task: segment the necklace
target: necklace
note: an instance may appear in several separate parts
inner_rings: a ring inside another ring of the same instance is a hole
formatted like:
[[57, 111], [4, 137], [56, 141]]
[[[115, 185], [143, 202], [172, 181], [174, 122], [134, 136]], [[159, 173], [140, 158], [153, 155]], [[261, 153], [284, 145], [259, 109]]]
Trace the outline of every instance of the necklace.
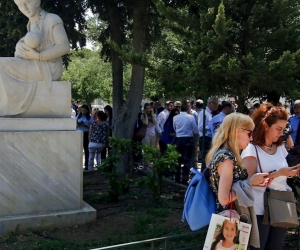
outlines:
[[262, 146], [266, 147], [270, 152], [273, 148], [273, 142], [270, 147], [265, 145]]

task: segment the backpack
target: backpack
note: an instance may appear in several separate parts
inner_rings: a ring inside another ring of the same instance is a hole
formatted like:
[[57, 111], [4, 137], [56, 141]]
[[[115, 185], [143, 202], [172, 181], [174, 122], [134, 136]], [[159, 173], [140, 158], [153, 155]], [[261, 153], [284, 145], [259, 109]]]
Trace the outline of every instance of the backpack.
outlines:
[[190, 170], [195, 175], [190, 182], [185, 194], [184, 206], [183, 210], [182, 221], [188, 223], [192, 231], [197, 230], [209, 225], [212, 214], [216, 212], [216, 201], [215, 196], [209, 184], [209, 170], [208, 168], [215, 159], [218, 154], [223, 153], [227, 151], [226, 149], [219, 149], [215, 154], [210, 162], [203, 172], [200, 172], [192, 167]]
[[211, 188], [208, 182], [205, 177], [205, 172], [209, 170], [206, 168], [203, 173], [191, 167], [191, 172], [195, 174], [195, 175], [190, 182], [185, 194], [184, 206], [183, 210], [182, 221], [188, 223], [192, 231], [200, 229], [208, 225], [210, 222], [211, 217], [213, 213], [216, 213], [215, 209], [216, 203], [215, 197]]

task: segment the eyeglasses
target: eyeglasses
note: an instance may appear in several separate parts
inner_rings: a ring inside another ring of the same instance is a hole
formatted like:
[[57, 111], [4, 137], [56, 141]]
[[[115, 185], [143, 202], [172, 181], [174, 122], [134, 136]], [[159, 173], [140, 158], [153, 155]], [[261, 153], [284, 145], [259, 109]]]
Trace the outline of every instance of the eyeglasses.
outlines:
[[175, 108], [181, 108], [181, 106], [175, 106]]
[[253, 130], [249, 130], [247, 129], [241, 128], [242, 130], [250, 132], [251, 133], [248, 133], [249, 138], [251, 138], [253, 135]]

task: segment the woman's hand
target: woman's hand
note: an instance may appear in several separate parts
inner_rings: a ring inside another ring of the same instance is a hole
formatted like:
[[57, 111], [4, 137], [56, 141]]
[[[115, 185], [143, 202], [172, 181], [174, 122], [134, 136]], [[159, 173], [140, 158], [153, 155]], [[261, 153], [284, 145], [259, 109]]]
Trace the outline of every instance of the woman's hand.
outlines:
[[288, 167], [282, 168], [273, 173], [269, 174], [268, 178], [273, 178], [273, 179], [280, 176], [292, 177], [298, 175], [299, 169], [300, 171], [300, 166], [298, 165], [297, 165], [293, 167]]
[[29, 47], [24, 43], [23, 42], [19, 42], [18, 44], [17, 42], [15, 56], [21, 58], [29, 60], [39, 60], [40, 58], [39, 53], [33, 49]]
[[271, 178], [269, 178], [269, 173], [255, 173], [249, 180], [252, 186], [257, 186], [264, 187], [270, 184], [271, 180]]

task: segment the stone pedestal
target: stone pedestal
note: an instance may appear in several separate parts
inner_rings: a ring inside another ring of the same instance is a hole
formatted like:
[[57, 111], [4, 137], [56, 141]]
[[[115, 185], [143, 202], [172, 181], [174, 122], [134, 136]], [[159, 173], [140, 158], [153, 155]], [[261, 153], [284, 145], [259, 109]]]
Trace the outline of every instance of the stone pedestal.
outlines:
[[[82, 163], [82, 133], [74, 130], [70, 131], [53, 130], [43, 131], [42, 127], [49, 123], [49, 120], [39, 121], [33, 118], [23, 118], [23, 123], [27, 124], [24, 128], [29, 131], [21, 131], [17, 128], [10, 127], [11, 131], [5, 126], [0, 127], [0, 224], [0, 236], [7, 235], [13, 233], [20, 233], [35, 229], [44, 229], [54, 227], [63, 227], [73, 225], [88, 223], [96, 218], [96, 211], [82, 200], [82, 182], [83, 178]], [[33, 124], [32, 128], [39, 127], [39, 131], [30, 131], [29, 123]], [[17, 123], [20, 120], [12, 119], [12, 121], [7, 120], [7, 122]], [[59, 119], [54, 123], [60, 123]], [[73, 124], [73, 119], [69, 124]]]
[[1, 118], [0, 116], [0, 131], [2, 132], [23, 131], [21, 132], [28, 131], [75, 131], [76, 129], [76, 119], [72, 118], [11, 118], [5, 117], [7, 118]]

